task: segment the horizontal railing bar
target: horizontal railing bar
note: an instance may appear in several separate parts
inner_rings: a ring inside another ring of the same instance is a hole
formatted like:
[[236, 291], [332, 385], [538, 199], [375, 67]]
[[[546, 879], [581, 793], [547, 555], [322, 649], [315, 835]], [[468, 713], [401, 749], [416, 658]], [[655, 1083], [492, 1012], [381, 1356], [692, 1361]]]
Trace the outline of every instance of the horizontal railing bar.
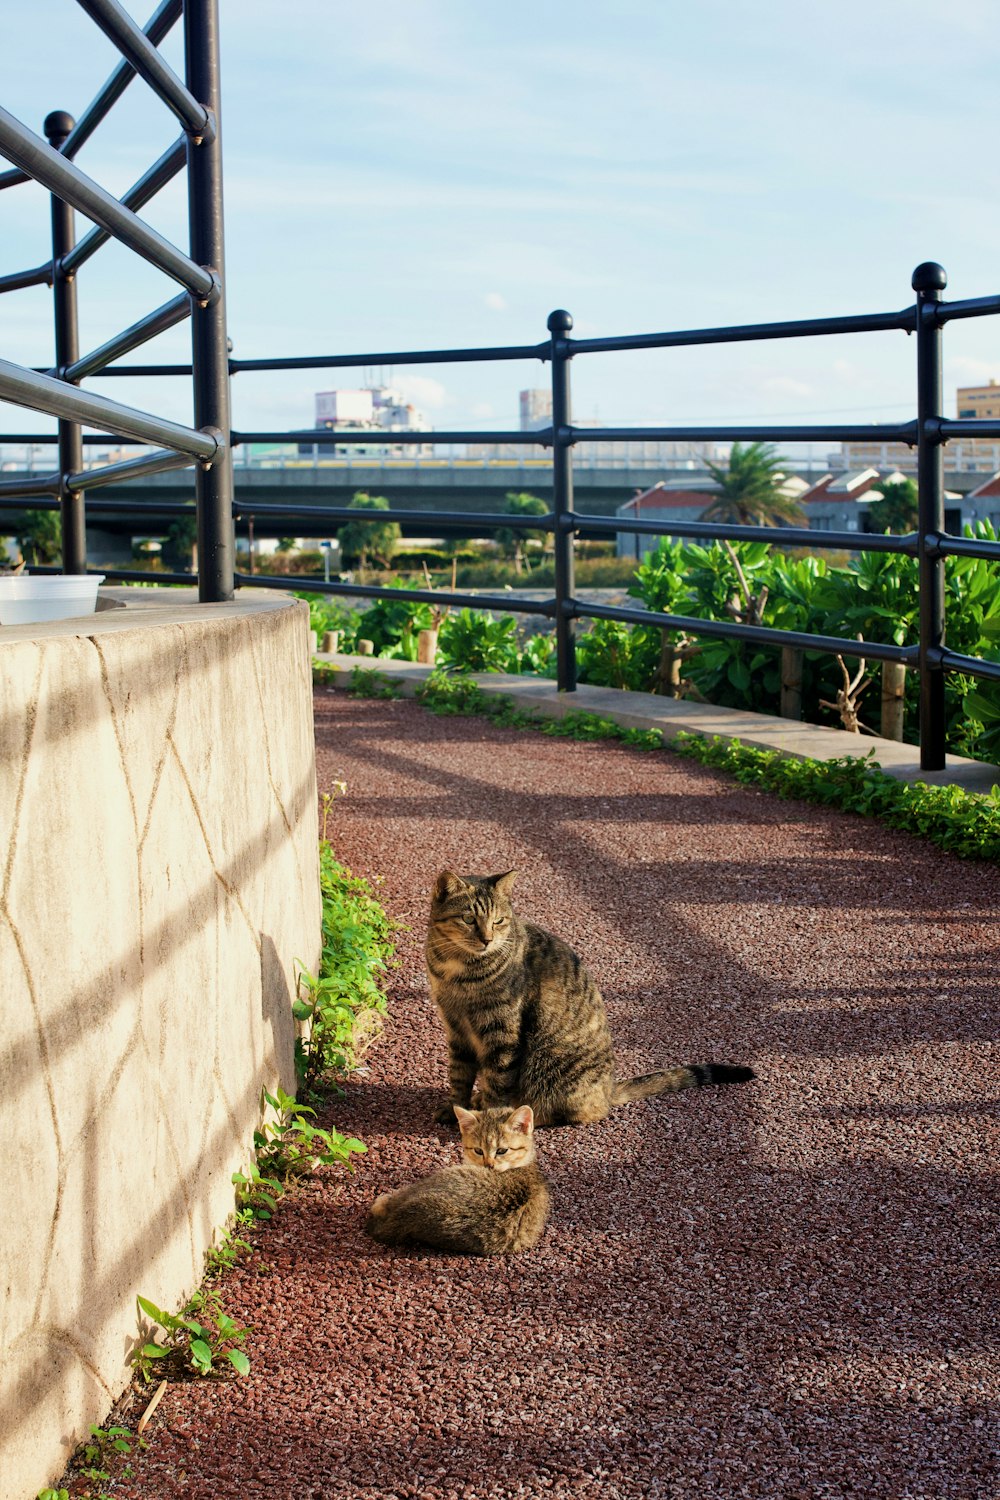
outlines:
[[124, 244], [201, 298], [217, 296], [217, 279], [211, 272], [197, 265], [103, 188], [0, 106], [0, 150], [56, 195], [105, 228]]
[[384, 431], [380, 430], [343, 432], [326, 429], [306, 429], [294, 431], [254, 432], [232, 432], [232, 443], [234, 447], [240, 444], [266, 442], [304, 443], [331, 446], [343, 444], [368, 444], [419, 446], [463, 442], [514, 444], [525, 446], [546, 446], [552, 444], [551, 427], [530, 432], [519, 431], [501, 432], [454, 431]]
[[[181, 137], [168, 148], [146, 173], [123, 194], [120, 201], [122, 206], [136, 212], [148, 202], [186, 166], [187, 138]], [[72, 274], [112, 237], [110, 231], [97, 225], [85, 235], [62, 259], [61, 268], [66, 275]]]
[[[160, 572], [131, 570], [100, 566], [86, 568], [88, 574], [101, 573], [107, 580], [118, 580], [126, 582], [139, 582], [159, 584], [197, 584], [197, 574], [186, 572]], [[54, 566], [33, 566], [29, 569], [32, 574], [52, 574], [61, 573], [61, 568]]]
[[[942, 646], [940, 650], [940, 662], [945, 669], [980, 678], [1000, 682], [1000, 662], [990, 661], [956, 652]], [[1000, 781], [1000, 768], [996, 774]]]
[[188, 293], [182, 292], [99, 347], [70, 364], [62, 373], [62, 378], [71, 382], [76, 382], [99, 371], [113, 360], [155, 337], [189, 317], [191, 313], [191, 299]]
[[383, 598], [480, 609], [492, 609], [553, 617], [556, 612], [555, 600], [536, 601], [523, 599], [514, 604], [509, 595], [481, 595], [441, 590], [424, 590], [393, 588], [374, 585], [349, 584], [297, 576], [235, 573], [235, 581], [238, 586], [257, 586], [359, 597]]
[[[108, 79], [98, 94], [81, 116], [61, 147], [61, 154], [72, 159], [112, 108], [136, 75], [133, 66], [123, 59]], [[182, 14], [182, 0], [164, 0], [142, 30], [152, 43], [159, 44]], [[30, 173], [16, 169], [0, 173], [0, 190], [32, 179]]]
[[813, 426], [781, 425], [753, 426], [609, 428], [573, 427], [569, 429], [570, 441], [606, 442], [649, 441], [709, 442], [715, 441], [763, 442], [899, 442], [914, 445], [917, 441], [917, 425], [915, 421], [910, 423], [896, 423]]
[[19, 290], [41, 284], [52, 285], [53, 279], [53, 264], [51, 260], [43, 265], [26, 271], [0, 276], [0, 294], [11, 291]]
[[540, 344], [528, 345], [412, 351], [396, 351], [346, 355], [314, 356], [230, 360], [230, 373], [325, 368], [347, 368], [364, 366], [483, 362], [508, 360], [545, 359], [551, 355], [551, 343], [547, 339]]
[[574, 599], [569, 606], [570, 613], [575, 616], [618, 621], [684, 632], [689, 635], [728, 638], [781, 647], [790, 646], [810, 651], [822, 651], [913, 665], [917, 662], [919, 649], [916, 645], [905, 647], [889, 644], [813, 634], [770, 627], [749, 625], [674, 615], [636, 609], [587, 603]]
[[44, 375], [31, 371], [5, 360], [0, 360], [0, 399], [48, 413], [63, 419], [104, 427], [119, 436], [149, 440], [205, 460], [214, 460], [223, 446], [222, 435], [198, 431], [134, 409]]
[[132, 67], [177, 117], [191, 135], [203, 136], [209, 125], [210, 113], [206, 107], [197, 101], [164, 59], [145, 33], [115, 0], [77, 0], [80, 6], [109, 38]]
[[[60, 477], [58, 473], [39, 476], [32, 476], [17, 480], [0, 480], [0, 497], [12, 497], [25, 498], [37, 496], [57, 496], [60, 492]], [[14, 500], [9, 508], [19, 508]]]
[[955, 319], [961, 319], [993, 314], [1000, 312], [1000, 296], [994, 295], [980, 298], [959, 300], [937, 304], [934, 308], [934, 319], [936, 323], [942, 324]]
[[967, 556], [987, 560], [1000, 561], [1000, 543], [972, 537], [957, 537], [942, 533], [936, 539], [928, 537], [928, 551], [931, 556]]
[[490, 530], [500, 528], [515, 530], [554, 530], [555, 521], [552, 513], [532, 516], [474, 512], [441, 512], [395, 508], [372, 510], [362, 508], [310, 506], [274, 503], [257, 504], [250, 500], [235, 500], [234, 515], [300, 522], [304, 524], [331, 522], [341, 525], [354, 521], [379, 523], [387, 521], [428, 523], [448, 529], [474, 527]]
[[[58, 433], [43, 433], [41, 434], [0, 434], [0, 444], [12, 444], [37, 445], [54, 444], [58, 442]], [[106, 433], [83, 434], [81, 441], [85, 444], [106, 444], [110, 440]], [[128, 440], [146, 443], [146, 439], [140, 440]]]
[[[197, 461], [188, 455], [166, 450], [159, 450], [148, 455], [121, 461], [87, 470], [79, 471], [68, 476], [66, 483], [69, 490], [85, 491], [160, 472], [191, 467]], [[118, 503], [124, 507], [129, 506], [139, 515], [145, 509], [160, 510], [155, 501], [123, 501]], [[94, 500], [91, 505], [100, 505], [100, 500]]]
[[885, 552], [916, 555], [918, 547], [915, 533], [904, 535], [816, 530], [806, 527], [758, 527], [745, 525], [688, 521], [654, 521], [628, 517], [585, 517], [574, 511], [568, 521], [567, 530], [585, 528], [605, 532], [617, 532], [724, 540], [766, 541], [778, 546], [813, 546], [825, 549]]
[[946, 441], [954, 437], [1000, 439], [1000, 421], [985, 419], [941, 419], [936, 425], [942, 439]]
[[915, 309], [912, 305], [895, 312], [776, 322], [591, 339], [566, 339], [567, 351], [572, 356], [589, 353], [608, 352], [831, 335], [891, 330], [913, 331], [916, 326]]
[[179, 376], [189, 377], [193, 374], [192, 365], [127, 365], [108, 367], [96, 372], [95, 377], [146, 377]]
[[[148, 530], [139, 524], [146, 515], [171, 518], [187, 516], [196, 518], [196, 507], [191, 504], [172, 501], [159, 503], [155, 505], [137, 505], [132, 500], [110, 499], [97, 492], [87, 500], [87, 515], [92, 519], [95, 514], [128, 515], [134, 517], [138, 530]], [[0, 491], [0, 511], [21, 511], [27, 508], [33, 509], [57, 511], [61, 510], [61, 500], [54, 496], [51, 488], [26, 507], [23, 500], [7, 498]]]

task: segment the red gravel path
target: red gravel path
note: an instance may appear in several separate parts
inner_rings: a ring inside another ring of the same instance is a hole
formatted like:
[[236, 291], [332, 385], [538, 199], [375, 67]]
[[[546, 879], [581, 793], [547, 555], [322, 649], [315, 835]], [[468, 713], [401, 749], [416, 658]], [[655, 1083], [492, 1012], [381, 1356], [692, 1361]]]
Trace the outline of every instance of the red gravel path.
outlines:
[[[282, 1210], [253, 1264], [226, 1280], [225, 1303], [256, 1327], [248, 1380], [169, 1389], [128, 1495], [371, 1500], [496, 1500], [571, 1494], [583, 1500], [638, 1500], [642, 1497], [860, 1497], [864, 1500], [984, 1500], [997, 1494], [996, 1114], [995, 993], [1000, 875], [860, 819], [778, 801], [669, 756], [498, 729], [481, 720], [434, 718], [410, 702], [357, 701], [323, 690], [315, 703], [320, 789], [347, 780], [328, 832], [339, 856], [359, 873], [383, 876], [383, 903], [404, 922], [388, 1033], [332, 1118], [370, 1143], [353, 1179], [329, 1177]], [[376, 1193], [456, 1159], [451, 1137], [428, 1122], [443, 1086], [445, 1048], [422, 979], [422, 935], [430, 879], [446, 864], [478, 873], [517, 867], [520, 910], [561, 933], [586, 956], [604, 991], [623, 1068], [636, 1072], [680, 1060], [752, 1061], [758, 1083], [635, 1104], [598, 1126], [544, 1133], [539, 1140], [555, 1203], [550, 1229], [538, 1250], [504, 1263], [382, 1249], [361, 1236], [364, 1209]]]

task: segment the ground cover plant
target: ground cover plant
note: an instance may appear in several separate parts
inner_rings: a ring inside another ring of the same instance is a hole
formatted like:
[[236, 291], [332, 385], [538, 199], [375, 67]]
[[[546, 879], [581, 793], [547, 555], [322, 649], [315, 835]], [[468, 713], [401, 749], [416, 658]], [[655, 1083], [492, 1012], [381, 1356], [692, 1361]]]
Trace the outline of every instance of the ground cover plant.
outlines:
[[895, 829], [928, 838], [940, 847], [965, 858], [1000, 860], [1000, 784], [988, 794], [970, 793], [959, 787], [903, 782], [883, 772], [872, 752], [863, 757], [847, 756], [826, 761], [794, 758], [715, 737], [683, 733], [666, 742], [659, 730], [629, 728], [590, 713], [571, 713], [560, 719], [545, 719], [519, 708], [510, 697], [486, 693], [473, 678], [434, 673], [416, 695], [423, 705], [437, 714], [482, 715], [501, 725], [588, 740], [616, 739], [645, 750], [662, 749], [691, 758], [782, 796], [833, 807], [843, 811], [876, 817]]
[[[629, 593], [655, 612], [910, 645], [918, 641], [918, 564], [912, 557], [860, 551], [840, 563], [781, 549], [769, 541], [701, 545], [663, 539], [637, 566], [629, 562]], [[689, 697], [721, 706], [778, 715], [781, 695], [781, 649], [663, 629], [660, 625], [597, 621], [588, 626], [582, 621], [576, 646], [580, 683]], [[438, 664], [444, 668], [555, 676], [553, 634], [528, 633], [508, 615], [496, 620], [490, 612], [461, 610], [444, 616], [439, 633]], [[947, 631], [950, 648], [989, 660], [1000, 660], [1000, 590], [994, 566], [984, 560], [961, 557], [946, 559]], [[952, 752], [1000, 764], [1000, 686], [951, 673], [946, 676], [947, 744]], [[376, 654], [416, 659], [416, 635], [430, 606], [384, 601], [355, 618], [355, 638], [366, 627], [381, 643]], [[837, 660], [828, 652], [806, 651], [802, 661], [802, 718], [809, 723], [837, 725], [836, 711], [828, 706], [842, 684]], [[917, 742], [919, 675], [910, 670], [905, 677], [904, 740]], [[877, 733], [877, 694], [873, 690], [861, 704], [861, 723]], [[992, 523], [981, 519], [965, 529], [967, 535], [994, 542], [998, 535]], [[530, 575], [541, 583], [542, 567]]]

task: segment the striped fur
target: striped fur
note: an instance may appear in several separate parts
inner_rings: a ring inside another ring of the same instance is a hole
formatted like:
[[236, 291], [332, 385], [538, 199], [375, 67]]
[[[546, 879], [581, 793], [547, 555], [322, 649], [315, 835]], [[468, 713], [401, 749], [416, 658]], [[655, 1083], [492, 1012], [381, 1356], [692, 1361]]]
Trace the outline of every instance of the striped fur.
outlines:
[[549, 1213], [550, 1199], [546, 1182], [536, 1162], [531, 1109], [523, 1107], [516, 1110], [502, 1109], [476, 1111], [456, 1110], [462, 1135], [464, 1161], [378, 1198], [373, 1204], [364, 1231], [379, 1243], [406, 1245], [423, 1244], [454, 1253], [489, 1255], [515, 1253], [533, 1247], [541, 1236]]
[[439, 1123], [451, 1123], [454, 1105], [469, 1107], [477, 1077], [482, 1104], [489, 1106], [531, 1105], [537, 1125], [586, 1124], [605, 1118], [612, 1108], [630, 1101], [690, 1087], [744, 1081], [754, 1076], [750, 1068], [713, 1064], [685, 1065], [625, 1081], [616, 1081], [611, 1039], [601, 992], [577, 954], [560, 938], [517, 916], [510, 900], [515, 871], [489, 877], [463, 876], [443, 870], [433, 891], [426, 947], [426, 961], [431, 993], [445, 1025], [449, 1058], [449, 1100], [437, 1116]]

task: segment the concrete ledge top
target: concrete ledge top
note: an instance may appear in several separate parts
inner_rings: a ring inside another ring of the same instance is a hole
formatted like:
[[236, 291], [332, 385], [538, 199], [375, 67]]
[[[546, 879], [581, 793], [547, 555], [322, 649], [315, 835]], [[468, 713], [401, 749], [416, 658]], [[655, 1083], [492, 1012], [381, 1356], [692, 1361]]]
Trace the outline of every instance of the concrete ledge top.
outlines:
[[[985, 794], [1000, 782], [1000, 766], [949, 755], [943, 772], [921, 771], [918, 746], [872, 736], [857, 736], [834, 727], [819, 726], [762, 714], [636, 692], [581, 685], [572, 693], [560, 693], [550, 679], [489, 673], [472, 674], [482, 690], [512, 697], [520, 707], [546, 717], [560, 717], [575, 711], [592, 712], [627, 727], [659, 729], [668, 740], [681, 731], [714, 736], [790, 756], [824, 761], [849, 756], [863, 757], [872, 752], [885, 773], [902, 780], [937, 785], [959, 785], [965, 790]], [[318, 654], [314, 659], [333, 668], [337, 685], [349, 686], [353, 669], [376, 671], [398, 683], [404, 694], [411, 696], [432, 672], [428, 666], [389, 658]]]
[[63, 619], [0, 627], [0, 646], [28, 640], [45, 640], [63, 637], [95, 636], [117, 631], [157, 625], [205, 621], [222, 617], [238, 617], [278, 611], [291, 605], [306, 609], [305, 603], [280, 590], [242, 588], [232, 602], [209, 604], [199, 602], [196, 588], [140, 588], [124, 586], [99, 588], [99, 607], [96, 613]]

